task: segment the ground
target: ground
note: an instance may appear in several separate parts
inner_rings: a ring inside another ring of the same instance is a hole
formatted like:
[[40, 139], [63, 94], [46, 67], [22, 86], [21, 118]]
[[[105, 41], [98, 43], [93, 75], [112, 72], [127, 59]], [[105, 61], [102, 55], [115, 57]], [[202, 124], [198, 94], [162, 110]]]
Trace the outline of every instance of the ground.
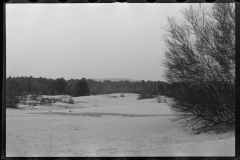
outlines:
[[21, 109], [6, 109], [6, 153], [7, 157], [33, 157], [46, 157], [50, 156], [57, 157], [70, 157], [95, 156], [99, 157], [104, 156], [128, 157], [129, 156], [190, 156], [235, 156], [235, 131], [231, 131], [224, 133], [217, 133], [209, 132], [195, 135], [181, 127], [178, 121], [173, 121], [175, 114], [166, 103], [157, 103], [156, 99], [149, 99], [137, 100], [137, 94], [125, 94], [125, 97], [120, 97], [120, 93], [118, 94], [78, 97], [73, 97], [76, 103], [71, 105], [58, 102], [53, 106], [37, 106], [33, 107], [21, 106]]

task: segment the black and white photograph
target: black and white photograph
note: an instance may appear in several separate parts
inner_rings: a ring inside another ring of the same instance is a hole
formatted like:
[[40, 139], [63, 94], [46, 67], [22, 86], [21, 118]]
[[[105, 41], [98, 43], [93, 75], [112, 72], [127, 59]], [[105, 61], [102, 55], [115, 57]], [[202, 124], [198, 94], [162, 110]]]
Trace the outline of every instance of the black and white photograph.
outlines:
[[235, 3], [143, 3], [64, 3], [10, 3], [5, 5], [6, 63], [6, 157], [194, 157], [216, 157], [235, 156], [235, 37], [236, 33], [235, 24]]

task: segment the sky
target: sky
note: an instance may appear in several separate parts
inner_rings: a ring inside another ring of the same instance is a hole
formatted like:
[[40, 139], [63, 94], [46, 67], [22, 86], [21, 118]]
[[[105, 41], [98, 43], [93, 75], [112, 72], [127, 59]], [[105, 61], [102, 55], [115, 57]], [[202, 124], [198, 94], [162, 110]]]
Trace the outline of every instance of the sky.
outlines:
[[180, 10], [184, 7], [188, 7], [188, 4], [141, 4], [116, 3], [112, 4], [6, 4], [6, 77], [18, 77], [25, 76], [53, 78], [78, 79], [84, 77], [88, 79], [93, 78], [126, 78], [138, 80], [164, 81], [164, 67], [162, 63], [164, 59], [164, 53], [166, 47], [162, 37], [167, 32], [162, 28], [167, 25], [167, 17], [173, 16], [178, 18], [181, 14]]

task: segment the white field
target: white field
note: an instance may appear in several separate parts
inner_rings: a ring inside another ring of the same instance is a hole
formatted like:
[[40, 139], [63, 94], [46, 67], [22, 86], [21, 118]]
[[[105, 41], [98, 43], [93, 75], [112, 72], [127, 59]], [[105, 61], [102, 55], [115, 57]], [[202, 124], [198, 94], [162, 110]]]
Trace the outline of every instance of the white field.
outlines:
[[[50, 156], [57, 157], [71, 157], [94, 156], [98, 157], [105, 156], [127, 157], [132, 156], [145, 156], [149, 157], [154, 156], [235, 156], [235, 131], [218, 134], [210, 132], [194, 135], [189, 132], [184, 130], [178, 123], [171, 120], [174, 116], [168, 105], [163, 103], [156, 103], [156, 99], [151, 99], [137, 100], [137, 94], [125, 94], [125, 97], [120, 97], [120, 94], [105, 95], [80, 97], [74, 97], [76, 104], [71, 105], [58, 102], [53, 106], [20, 106], [22, 109], [6, 109], [6, 151], [7, 157], [39, 157], [37, 156], [46, 157]], [[119, 98], [114, 98], [109, 96], [116, 96]]]

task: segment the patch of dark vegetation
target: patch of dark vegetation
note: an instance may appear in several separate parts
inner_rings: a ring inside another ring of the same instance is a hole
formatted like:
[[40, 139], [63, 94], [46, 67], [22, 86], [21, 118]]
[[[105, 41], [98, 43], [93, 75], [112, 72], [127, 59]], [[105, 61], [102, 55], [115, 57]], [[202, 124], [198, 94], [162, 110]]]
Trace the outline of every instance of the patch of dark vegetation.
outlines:
[[141, 94], [140, 94], [137, 100], [146, 99], [155, 98], [155, 96], [147, 93], [143, 93]]
[[116, 96], [110, 95], [112, 96], [107, 96], [110, 98], [119, 98]]
[[68, 104], [74, 104], [75, 103], [73, 99], [69, 98], [71, 99], [68, 99]]
[[17, 104], [20, 102], [18, 98], [10, 99], [11, 98], [6, 98], [6, 108], [17, 108]]
[[64, 102], [62, 103], [75, 104], [74, 100], [73, 100], [70, 95], [70, 97], [65, 99], [59, 98], [51, 98], [47, 97], [37, 96], [33, 98], [32, 99], [32, 95], [27, 95], [29, 96], [18, 96], [14, 99], [17, 99], [13, 102], [7, 98], [7, 107], [11, 107], [11, 108], [15, 106], [17, 106], [17, 104], [27, 105], [34, 106], [39, 106], [37, 105], [46, 106], [52, 106], [54, 102], [55, 103], [59, 101]]
[[6, 108], [13, 108], [17, 109], [18, 108], [17, 105], [10, 104], [6, 104]]
[[167, 101], [165, 96], [161, 96], [159, 95], [157, 96], [156, 97], [157, 103], [166, 103]]

